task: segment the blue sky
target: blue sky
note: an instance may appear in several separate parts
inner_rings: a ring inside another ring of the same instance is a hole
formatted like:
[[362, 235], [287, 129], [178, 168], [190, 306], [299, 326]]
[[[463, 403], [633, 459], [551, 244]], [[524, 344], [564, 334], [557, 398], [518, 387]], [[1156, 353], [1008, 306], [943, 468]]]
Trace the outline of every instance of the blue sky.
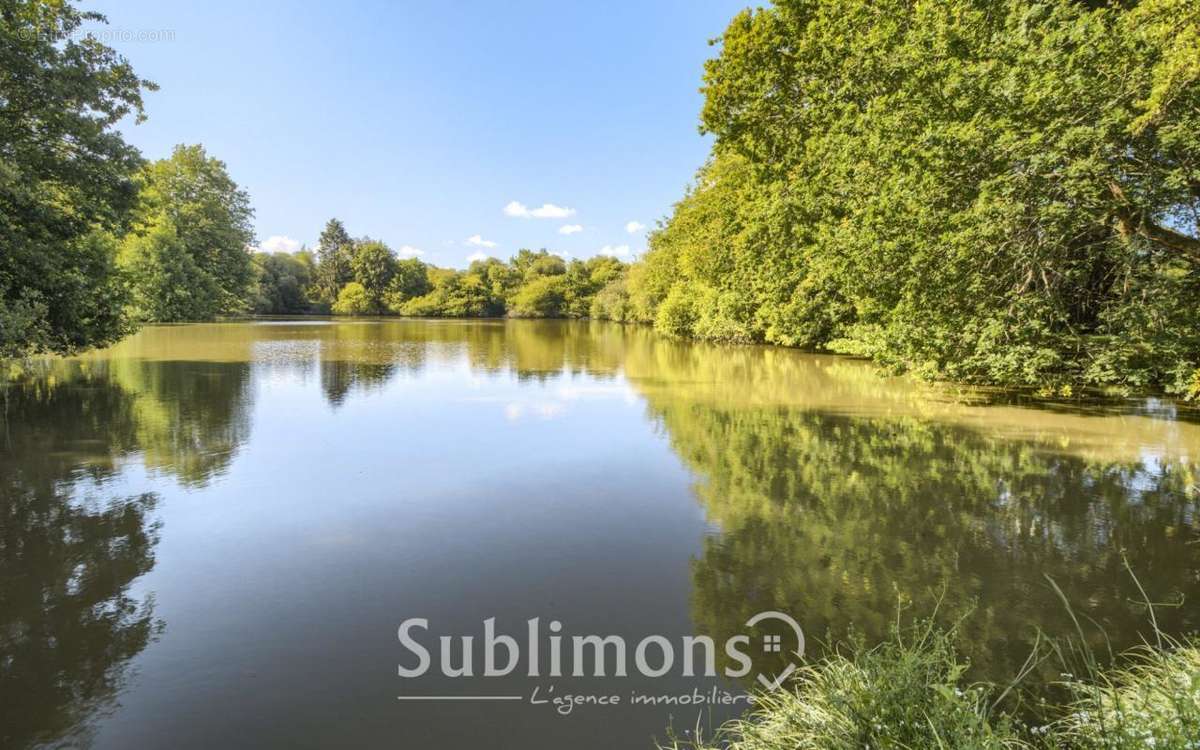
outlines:
[[[338, 216], [353, 235], [385, 240], [393, 249], [418, 248], [427, 262], [460, 268], [475, 251], [506, 258], [520, 247], [547, 248], [582, 258], [625, 247], [631, 255], [644, 249], [646, 229], [666, 215], [708, 153], [709, 142], [697, 132], [703, 61], [715, 52], [708, 44], [746, 2], [715, 0], [664, 0], [660, 2], [386, 2], [86, 0], [81, 5], [109, 16], [110, 43], [162, 89], [147, 96], [147, 122], [123, 130], [148, 158], [166, 157], [175, 143], [203, 143], [252, 197], [260, 245], [286, 250], [290, 240], [313, 245], [327, 218]], [[142, 31], [170, 32], [156, 42], [134, 38]]]

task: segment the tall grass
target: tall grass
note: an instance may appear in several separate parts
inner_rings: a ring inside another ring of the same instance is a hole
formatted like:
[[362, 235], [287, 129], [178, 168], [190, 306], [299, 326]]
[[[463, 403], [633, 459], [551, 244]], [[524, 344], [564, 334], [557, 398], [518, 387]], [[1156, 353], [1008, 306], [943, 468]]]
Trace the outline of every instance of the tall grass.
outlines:
[[896, 626], [889, 641], [867, 649], [860, 641], [850, 643], [800, 670], [788, 689], [758, 695], [754, 709], [741, 719], [726, 724], [711, 738], [674, 739], [669, 750], [877, 750], [1028, 748], [1032, 750], [1127, 750], [1140, 749], [1200, 750], [1200, 641], [1174, 641], [1158, 631], [1152, 605], [1147, 601], [1155, 641], [1116, 656], [1106, 668], [1086, 646], [1083, 629], [1076, 620], [1079, 637], [1044, 642], [1014, 682], [1033, 672], [1033, 664], [1055, 658], [1063, 668], [1062, 704], [1043, 708], [1048, 720], [1032, 726], [998, 707], [1014, 687], [965, 682], [966, 664], [954, 647], [955, 632], [926, 625], [905, 629]]
[[1125, 666], [1100, 673], [1092, 680], [1067, 682], [1067, 686], [1074, 698], [1065, 717], [1049, 727], [1049, 739], [1052, 747], [1115, 750], [1151, 748], [1200, 749], [1200, 647], [1166, 641], [1161, 645], [1145, 646], [1125, 654]]
[[754, 710], [743, 719], [726, 724], [712, 740], [691, 744], [676, 740], [671, 748], [732, 748], [736, 750], [841, 750], [845, 748], [975, 748], [987, 750], [1022, 746], [1008, 720], [989, 717], [990, 686], [962, 684], [966, 665], [956, 654], [951, 633], [928, 626], [893, 631], [893, 639], [869, 649], [858, 643], [847, 644], [818, 662], [798, 670], [792, 689], [758, 695]]

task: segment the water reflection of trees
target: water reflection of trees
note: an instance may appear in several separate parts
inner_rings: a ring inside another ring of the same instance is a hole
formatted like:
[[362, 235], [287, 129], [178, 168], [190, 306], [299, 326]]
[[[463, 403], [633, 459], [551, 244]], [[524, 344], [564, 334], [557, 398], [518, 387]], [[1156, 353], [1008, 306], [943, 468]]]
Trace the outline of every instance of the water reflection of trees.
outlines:
[[348, 324], [344, 325], [318, 327], [315, 332], [321, 334], [319, 341], [319, 367], [321, 387], [326, 399], [334, 406], [341, 405], [352, 391], [365, 393], [381, 388], [401, 370], [421, 369], [424, 365], [422, 347], [409, 345], [406, 341], [389, 334], [381, 324]]
[[153, 515], [156, 499], [153, 495], [115, 496], [105, 490], [115, 454], [135, 445], [135, 407], [127, 392], [106, 379], [80, 374], [70, 388], [51, 378], [6, 388], [0, 456], [0, 696], [0, 747], [26, 747], [86, 731], [87, 718], [111, 704], [125, 675], [128, 660], [143, 650], [159, 628], [150, 598], [130, 595], [130, 584], [153, 567], [157, 530]]
[[[863, 363], [766, 347], [721, 347], [668, 341], [641, 328], [592, 323], [520, 323], [486, 328], [459, 327], [475, 366], [512, 368], [521, 377], [543, 377], [563, 371], [621, 372], [647, 400], [649, 414], [668, 435], [674, 450], [699, 478], [695, 490], [715, 528], [693, 568], [693, 610], [698, 628], [721, 638], [743, 631], [749, 616], [768, 609], [795, 613], [816, 639], [855, 631], [869, 641], [883, 637], [902, 604], [911, 613], [931, 613], [939, 601], [947, 621], [971, 610], [961, 629], [963, 645], [979, 676], [1010, 678], [1028, 655], [1038, 628], [1053, 636], [1073, 633], [1070, 616], [1044, 577], [1054, 578], [1078, 612], [1095, 621], [1095, 645], [1103, 649], [1101, 628], [1119, 649], [1148, 637], [1149, 622], [1138, 589], [1123, 567], [1126, 558], [1155, 602], [1190, 600], [1200, 593], [1200, 498], [1187, 488], [1197, 483], [1200, 427], [1135, 411], [1114, 419], [1107, 406], [1036, 411], [1003, 405], [985, 406], [908, 381], [885, 378]], [[1200, 626], [1200, 609], [1181, 607], [1160, 610], [1159, 624], [1181, 634]]]
[[[882, 637], [902, 601], [918, 613], [930, 611], [945, 584], [943, 612], [952, 617], [977, 601], [962, 640], [979, 674], [1006, 678], [1027, 655], [1036, 626], [1056, 635], [1067, 632], [1070, 620], [1042, 576], [1054, 576], [1078, 609], [1101, 624], [1119, 647], [1137, 639], [1147, 625], [1139, 594], [1123, 571], [1123, 552], [1155, 601], [1200, 594], [1200, 498], [1185, 488], [1196, 485], [1200, 427], [1184, 422], [1138, 416], [1098, 419], [1086, 413], [965, 405], [904, 381], [887, 380], [856, 362], [763, 347], [723, 347], [671, 342], [642, 329], [586, 321], [388, 321], [374, 323], [250, 325], [149, 328], [105, 354], [31, 365], [8, 384], [0, 447], [0, 686], [4, 695], [26, 696], [1, 707], [2, 744], [17, 746], [61, 732], [113, 695], [127, 660], [143, 648], [156, 628], [149, 601], [129, 596], [130, 583], [154, 564], [154, 497], [110, 497], [104, 482], [127, 455], [189, 486], [202, 486], [224, 472], [249, 434], [254, 373], [276, 372], [318, 378], [325, 399], [335, 405], [429, 368], [467, 369], [541, 382], [568, 373], [625, 378], [646, 399], [648, 411], [697, 478], [696, 493], [715, 529], [693, 564], [693, 614], [698, 628], [720, 639], [733, 634], [755, 612], [774, 609], [795, 613], [813, 639], [854, 629], [869, 639]], [[1200, 626], [1200, 609], [1162, 609], [1159, 622], [1176, 634]]]
[[[844, 636], [853, 630], [871, 641], [884, 636], [901, 602], [917, 613], [931, 613], [942, 596], [941, 611], [950, 619], [977, 605], [963, 626], [963, 646], [981, 677], [1010, 678], [1030, 652], [1037, 627], [1059, 637], [1074, 633], [1069, 615], [1042, 576], [1052, 576], [1079, 612], [1094, 620], [1120, 648], [1150, 636], [1141, 597], [1123, 566], [1125, 555], [1154, 601], [1193, 600], [1200, 592], [1195, 572], [1200, 564], [1200, 500], [1187, 494], [1197, 468], [1177, 460], [1090, 460], [1027, 442], [992, 439], [975, 430], [907, 417], [861, 418], [780, 407], [719, 406], [661, 393], [649, 402], [679, 454], [700, 477], [695, 490], [719, 532], [705, 540], [704, 550], [693, 566], [693, 614], [699, 628], [721, 638], [739, 632], [748, 616], [767, 609], [795, 613], [812, 636]], [[1200, 609], [1189, 607], [1160, 610], [1158, 623], [1172, 633], [1183, 633], [1200, 626]]]
[[[162, 471], [189, 485], [201, 486], [226, 469], [239, 447], [249, 437], [250, 362], [151, 361], [140, 359], [53, 360], [25, 365], [18, 375], [0, 384], [8, 406], [3, 439], [13, 440], [16, 433], [22, 433], [22, 441], [41, 440], [46, 452], [71, 457], [83, 471], [108, 466], [127, 454], [141, 453], [146, 467]], [[37, 419], [25, 415], [33, 406], [39, 410]], [[35, 466], [44, 459], [32, 454], [29, 458]], [[91, 437], [84, 439], [85, 425]]]
[[300, 336], [317, 342], [322, 391], [330, 405], [339, 406], [353, 394], [379, 390], [401, 374], [418, 372], [430, 367], [464, 365], [474, 371], [493, 374], [507, 372], [520, 381], [547, 381], [568, 373], [587, 372], [596, 377], [611, 377], [617, 372], [621, 357], [622, 329], [617, 326], [557, 321], [415, 321], [403, 320], [287, 328], [287, 334]]
[[513, 371], [521, 378], [553, 377], [564, 370], [600, 367], [587, 336], [555, 325], [518, 326], [513, 333], [505, 324], [449, 325], [392, 321], [381, 325], [293, 326], [213, 326], [149, 328], [113, 349], [78, 359], [30, 362], [5, 371], [0, 390], [0, 646], [0, 747], [21, 747], [85, 737], [91, 717], [112, 707], [131, 662], [165, 625], [155, 619], [152, 597], [132, 593], [135, 580], [153, 568], [158, 532], [155, 494], [123, 496], [112, 489], [121, 464], [131, 458], [188, 486], [202, 487], [225, 471], [250, 432], [252, 378], [256, 369], [308, 374], [316, 368], [325, 397], [336, 405], [353, 393], [378, 389], [401, 373], [413, 373], [432, 365], [464, 362], [477, 371]]
[[[765, 609], [795, 612], [816, 638], [856, 631], [868, 640], [882, 638], [902, 605], [913, 613], [933, 612], [938, 601], [947, 620], [972, 610], [962, 627], [963, 645], [980, 676], [1011, 677], [1028, 655], [1039, 628], [1052, 636], [1073, 633], [1070, 616], [1044, 577], [1055, 579], [1078, 612], [1094, 621], [1095, 646], [1104, 648], [1102, 630], [1118, 649], [1150, 636], [1140, 592], [1124, 568], [1126, 558], [1155, 602], [1190, 600], [1200, 593], [1200, 497], [1195, 494], [1200, 431], [1196, 424], [1133, 411], [1114, 419], [1108, 406], [1037, 411], [973, 402], [908, 381], [884, 378], [862, 363], [765, 347], [720, 347], [668, 341], [643, 329], [596, 323], [522, 322], [487, 326], [419, 327], [412, 332], [430, 342], [463, 342], [473, 367], [513, 370], [521, 378], [542, 378], [566, 371], [624, 375], [647, 399], [649, 413], [665, 430], [676, 453], [698, 474], [696, 493], [717, 529], [694, 564], [693, 614], [699, 628], [722, 638], [741, 631], [746, 618]], [[1183, 633], [1200, 626], [1200, 609], [1162, 608], [1158, 623], [1172, 633]]]
[[164, 471], [186, 484], [201, 485], [225, 471], [239, 448], [250, 436], [250, 362], [214, 362], [115, 360], [110, 365], [111, 379], [130, 396], [134, 412], [134, 444], [143, 454], [146, 467]]
[[128, 661], [143, 650], [162, 626], [154, 617], [152, 597], [131, 594], [133, 582], [152, 568], [158, 533], [155, 494], [125, 495], [114, 491], [112, 479], [129, 456], [187, 486], [202, 486], [224, 471], [249, 433], [250, 360], [192, 360], [142, 356], [136, 349], [121, 356], [97, 356], [74, 360], [53, 359], [12, 366], [0, 386], [0, 691], [0, 747], [25, 747], [86, 732], [89, 717], [110, 707], [126, 675]]

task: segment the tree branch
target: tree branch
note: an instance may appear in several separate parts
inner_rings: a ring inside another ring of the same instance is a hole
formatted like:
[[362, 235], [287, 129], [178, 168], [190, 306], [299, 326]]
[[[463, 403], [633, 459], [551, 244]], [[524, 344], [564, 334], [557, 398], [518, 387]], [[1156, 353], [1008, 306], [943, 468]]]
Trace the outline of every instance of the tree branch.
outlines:
[[1200, 240], [1149, 221], [1142, 221], [1140, 229], [1141, 234], [1148, 239], [1188, 256], [1195, 262], [1200, 263]]
[[1109, 182], [1109, 190], [1119, 202], [1116, 211], [1118, 230], [1123, 237], [1129, 238], [1138, 236], [1181, 254], [1193, 262], [1200, 263], [1200, 239], [1195, 238], [1160, 225], [1148, 218], [1144, 212], [1130, 205], [1121, 187], [1114, 182]]

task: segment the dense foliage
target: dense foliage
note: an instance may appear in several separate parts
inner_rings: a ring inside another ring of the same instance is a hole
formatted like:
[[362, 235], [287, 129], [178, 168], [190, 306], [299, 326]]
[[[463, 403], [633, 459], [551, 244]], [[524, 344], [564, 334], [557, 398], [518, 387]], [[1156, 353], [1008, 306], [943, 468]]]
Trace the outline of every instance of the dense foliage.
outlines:
[[299, 314], [309, 312], [312, 306], [309, 300], [307, 291], [315, 278], [315, 266], [311, 253], [303, 251], [294, 254], [283, 252], [270, 253], [258, 252], [252, 258], [256, 280], [256, 285], [250, 301], [250, 307], [253, 312], [261, 314]]
[[254, 272], [249, 247], [253, 239], [249, 198], [228, 175], [224, 163], [208, 156], [202, 146], [177, 146], [171, 157], [149, 165], [142, 174], [139, 204], [133, 229], [124, 239], [119, 259], [122, 267], [127, 270], [132, 291], [132, 313], [138, 320], [171, 321], [208, 320], [222, 313], [240, 312], [250, 296]]
[[329, 303], [329, 312], [341, 315], [398, 315], [418, 317], [495, 317], [502, 316], [547, 318], [586, 317], [592, 312], [596, 295], [609, 284], [623, 277], [626, 264], [607, 256], [568, 261], [545, 250], [521, 250], [507, 262], [492, 258], [473, 261], [466, 270], [446, 269], [428, 265], [415, 258], [399, 260], [386, 244], [371, 239], [351, 240], [341, 221], [329, 220], [320, 242], [314, 285], [309, 288], [312, 310]]
[[0, 0], [0, 357], [43, 351], [66, 352], [113, 341], [128, 330], [124, 313], [124, 289], [115, 270], [113, 233], [124, 227], [137, 194], [133, 178], [141, 163], [139, 154], [112, 129], [126, 115], [142, 116], [142, 90], [153, 86], [137, 77], [125, 60], [93, 38], [76, 34], [84, 22], [104, 20], [98, 14], [81, 12], [65, 3], [45, 0]]
[[650, 322], [669, 334], [730, 341], [762, 341], [865, 355], [892, 368], [932, 377], [1066, 391], [1082, 386], [1186, 392], [1200, 388], [1200, 7], [1187, 0], [1144, 0], [1138, 4], [981, 0], [916, 3], [899, 0], [780, 0], [770, 9], [739, 13], [722, 37], [720, 54], [706, 65], [703, 128], [717, 137], [712, 157], [668, 221], [653, 236], [644, 262], [600, 298], [609, 317]]
[[0, 358], [43, 352], [67, 353], [116, 341], [138, 321], [201, 320], [246, 309], [254, 300], [249, 198], [227, 175], [224, 164], [208, 156], [201, 146], [178, 146], [170, 158], [148, 165], [114, 128], [127, 114], [142, 119], [142, 92], [155, 86], [137, 77], [125, 60], [84, 30], [87, 23], [104, 22], [103, 15], [78, 11], [70, 3], [47, 0], [0, 0]]

